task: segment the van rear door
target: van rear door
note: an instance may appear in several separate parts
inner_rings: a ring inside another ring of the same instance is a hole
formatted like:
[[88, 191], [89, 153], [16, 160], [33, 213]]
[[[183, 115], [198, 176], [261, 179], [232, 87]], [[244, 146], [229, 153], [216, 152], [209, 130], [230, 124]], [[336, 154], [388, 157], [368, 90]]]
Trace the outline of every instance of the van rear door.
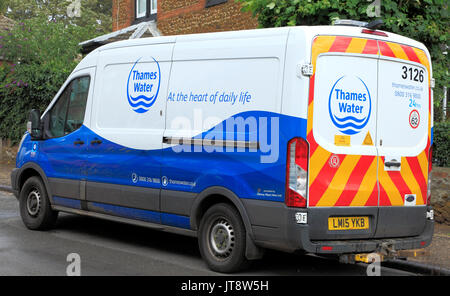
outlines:
[[[310, 148], [308, 206], [310, 210], [311, 240], [414, 236], [422, 232], [425, 225], [428, 166], [431, 128], [430, 97], [429, 83], [430, 77], [430, 65], [425, 51], [412, 47], [378, 40], [344, 36], [318, 36], [313, 40], [311, 60], [314, 70], [310, 80], [307, 137]], [[346, 227], [352, 218], [364, 223], [366, 228]]]
[[[429, 66], [427, 56], [422, 50], [409, 46], [392, 42], [378, 41], [380, 52], [378, 71], [378, 113], [376, 142], [379, 155], [378, 167], [379, 195], [379, 216], [376, 237], [392, 237], [417, 235], [422, 232], [425, 222], [427, 195], [428, 159], [428, 151], [430, 143], [430, 131], [431, 125], [430, 116]], [[408, 207], [403, 210], [398, 207]]]
[[[335, 239], [370, 238], [374, 235], [377, 223], [378, 209], [377, 164], [377, 150], [374, 142], [376, 137], [378, 48], [375, 40], [342, 36], [318, 36], [313, 41], [311, 62], [314, 68], [314, 73], [310, 80], [307, 134], [307, 139], [310, 146], [309, 181], [308, 207], [310, 208], [308, 220], [311, 227], [310, 236], [312, 240]], [[344, 227], [350, 217], [358, 219], [358, 223]]]

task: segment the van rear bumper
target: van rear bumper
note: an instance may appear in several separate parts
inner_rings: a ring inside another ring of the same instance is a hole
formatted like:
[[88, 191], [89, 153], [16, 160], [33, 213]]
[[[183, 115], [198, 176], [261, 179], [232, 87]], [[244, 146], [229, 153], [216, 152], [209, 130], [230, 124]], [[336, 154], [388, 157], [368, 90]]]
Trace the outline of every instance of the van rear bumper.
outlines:
[[364, 253], [377, 252], [387, 247], [393, 250], [420, 249], [428, 246], [431, 242], [434, 229], [434, 221], [428, 219], [423, 233], [417, 236], [410, 237], [390, 238], [367, 239], [357, 240], [359, 239], [345, 240], [323, 240], [311, 241], [309, 235], [309, 226], [296, 225], [288, 232], [289, 240], [289, 245], [293, 247], [297, 250], [302, 250], [309, 253], [326, 254]]
[[[394, 250], [417, 249], [427, 247], [431, 242], [434, 229], [434, 221], [427, 218], [427, 212], [433, 208], [427, 206], [407, 207], [391, 207], [387, 208], [369, 207], [352, 208], [348, 207], [324, 208], [309, 208], [303, 209], [286, 207], [283, 203], [246, 200], [244, 203], [251, 220], [254, 241], [256, 245], [263, 247], [290, 252], [303, 251], [310, 253], [327, 254], [366, 253], [377, 252], [387, 248]], [[336, 216], [368, 216], [371, 223], [370, 229], [364, 231], [358, 230], [340, 231], [336, 232], [328, 231], [328, 218]], [[297, 224], [295, 216], [299, 212], [307, 213], [307, 224]]]
[[[387, 210], [388, 213], [392, 215], [390, 219], [383, 218], [384, 222], [379, 219], [377, 228], [386, 228], [389, 223], [392, 231], [382, 231], [383, 235], [379, 235], [375, 230], [371, 236], [360, 235], [365, 238], [341, 239], [311, 239], [311, 234], [317, 233], [317, 224], [313, 223], [304, 225], [293, 223], [287, 223], [287, 238], [291, 247], [311, 253], [324, 254], [366, 253], [371, 252], [378, 252], [386, 248], [394, 250], [419, 249], [427, 246], [431, 243], [434, 230], [434, 220], [426, 219], [426, 212], [432, 209], [431, 207], [422, 206], [423, 216], [420, 209], [416, 208], [400, 208]], [[420, 220], [422, 226], [418, 232], [417, 224], [411, 225], [409, 229], [397, 221], [395, 216], [403, 216], [404, 212], [409, 210], [413, 220]], [[288, 208], [288, 220], [295, 221], [295, 214], [299, 210]], [[379, 213], [382, 214], [386, 209], [379, 208]], [[333, 211], [331, 208], [328, 215], [333, 216]], [[310, 213], [316, 209], [306, 209]], [[313, 219], [315, 215], [308, 215]]]

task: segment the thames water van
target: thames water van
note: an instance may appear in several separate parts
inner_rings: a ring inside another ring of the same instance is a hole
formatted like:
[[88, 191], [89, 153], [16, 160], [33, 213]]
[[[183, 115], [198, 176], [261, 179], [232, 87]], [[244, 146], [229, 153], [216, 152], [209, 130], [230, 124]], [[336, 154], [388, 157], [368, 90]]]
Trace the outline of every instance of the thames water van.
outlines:
[[294, 27], [149, 38], [117, 42], [100, 47], [85, 57], [71, 74], [42, 115], [36, 109], [30, 112], [29, 130], [22, 139], [12, 180], [24, 224], [31, 229], [47, 229], [53, 225], [59, 212], [85, 215], [198, 237], [201, 255], [212, 270], [223, 272], [236, 271], [250, 260], [261, 258], [265, 248], [321, 254], [349, 254], [379, 251], [423, 248], [431, 242], [434, 222], [427, 189], [431, 169], [432, 125], [432, 74], [430, 54], [423, 44], [392, 33], [355, 26], [318, 26], [314, 27]]

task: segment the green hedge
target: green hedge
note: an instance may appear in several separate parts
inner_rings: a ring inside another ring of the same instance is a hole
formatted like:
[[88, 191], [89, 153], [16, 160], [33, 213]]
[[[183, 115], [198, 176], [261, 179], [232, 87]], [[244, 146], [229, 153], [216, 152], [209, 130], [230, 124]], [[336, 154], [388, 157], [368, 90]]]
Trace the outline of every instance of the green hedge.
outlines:
[[434, 165], [441, 166], [450, 167], [450, 122], [449, 121], [436, 123], [435, 122], [433, 132], [434, 132], [433, 139], [434, 143], [433, 154], [433, 161]]
[[10, 31], [0, 32], [0, 54], [5, 62], [0, 67], [0, 138], [11, 139], [13, 143], [17, 143], [25, 131], [27, 118], [29, 110], [34, 109], [44, 110], [74, 68], [80, 59], [79, 42], [91, 38], [92, 34], [86, 28], [60, 23], [50, 22], [42, 18], [35, 18], [19, 23]]

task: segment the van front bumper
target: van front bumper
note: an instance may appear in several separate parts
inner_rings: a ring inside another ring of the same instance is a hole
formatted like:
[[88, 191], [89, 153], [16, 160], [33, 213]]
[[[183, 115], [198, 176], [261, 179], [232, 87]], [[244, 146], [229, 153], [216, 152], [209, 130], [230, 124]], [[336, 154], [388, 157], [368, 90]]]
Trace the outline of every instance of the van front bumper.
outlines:
[[18, 178], [20, 170], [19, 168], [14, 168], [11, 173], [11, 183], [13, 194], [18, 198], [19, 193], [18, 182]]

